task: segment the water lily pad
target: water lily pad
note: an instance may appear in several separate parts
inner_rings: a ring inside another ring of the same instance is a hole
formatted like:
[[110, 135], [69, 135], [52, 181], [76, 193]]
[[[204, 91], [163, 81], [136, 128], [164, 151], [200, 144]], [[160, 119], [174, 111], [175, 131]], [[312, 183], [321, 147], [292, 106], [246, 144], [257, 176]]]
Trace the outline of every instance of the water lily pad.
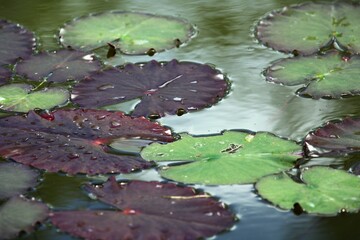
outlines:
[[13, 196], [23, 193], [28, 189], [35, 186], [37, 182], [38, 173], [34, 170], [26, 166], [20, 164], [14, 163], [0, 163], [0, 199], [4, 199]]
[[87, 51], [105, 46], [109, 43], [114, 47], [118, 49], [123, 53], [128, 54], [146, 54], [151, 48], [157, 52], [172, 48], [177, 47], [182, 43], [187, 42], [196, 32], [192, 24], [183, 19], [167, 16], [163, 16], [144, 13], [116, 11], [108, 12], [94, 14], [78, 18], [67, 24], [60, 30], [60, 40], [63, 45]]
[[64, 104], [69, 100], [70, 96], [69, 92], [67, 90], [59, 88], [50, 88], [39, 91], [32, 91], [33, 87], [31, 85], [23, 84], [12, 84], [8, 85], [0, 86], [0, 109], [9, 111], [24, 112], [37, 108], [44, 109], [50, 109], [57, 106]]
[[120, 236], [124, 239], [198, 239], [211, 236], [228, 229], [235, 223], [235, 216], [220, 202], [205, 193], [201, 192], [189, 187], [181, 187], [171, 183], [135, 181], [117, 183], [113, 176], [103, 185], [97, 186], [87, 186], [86, 190], [101, 201], [115, 207], [115, 210], [104, 210], [66, 211], [54, 212], [51, 218], [52, 223], [63, 231], [67, 232], [77, 237], [81, 237], [85, 239], [101, 239], [105, 240], [116, 239]]
[[255, 186], [259, 193], [263, 198], [284, 209], [290, 209], [294, 208], [294, 204], [309, 213], [326, 214], [336, 214], [340, 212], [358, 212], [360, 208], [360, 193], [358, 190], [360, 187], [360, 178], [356, 176], [341, 170], [337, 170], [326, 167], [314, 167], [303, 171], [301, 176], [303, 183], [293, 181], [287, 174], [283, 173], [275, 175], [270, 175], [259, 180]]
[[315, 99], [324, 98], [339, 98], [344, 96], [359, 95], [360, 93], [360, 56], [354, 56], [350, 58], [346, 57], [341, 57], [338, 53], [332, 52], [325, 55], [317, 55], [305, 57], [299, 57], [283, 59], [276, 62], [264, 72], [268, 81], [291, 86], [301, 84], [306, 86], [298, 90], [298, 94], [305, 96], [310, 96]]
[[327, 123], [323, 126], [309, 133], [305, 138], [305, 146], [309, 155], [318, 155], [324, 153], [338, 153], [345, 154], [357, 152], [360, 152], [360, 118], [352, 118], [348, 117], [340, 121], [332, 121]]
[[48, 212], [48, 207], [44, 204], [40, 202], [33, 200], [29, 200], [22, 197], [14, 197], [0, 206], [0, 227], [1, 239], [11, 239], [15, 237], [22, 231], [30, 232], [34, 228], [35, 224], [43, 221], [47, 218]]
[[144, 161], [139, 155], [123, 154], [115, 151], [108, 146], [114, 140], [118, 138], [122, 138], [168, 142], [173, 140], [170, 130], [148, 120], [144, 118], [132, 118], [127, 116], [120, 112], [110, 112], [102, 110], [88, 110], [79, 109], [75, 110], [59, 110], [51, 114], [45, 114], [39, 115], [32, 111], [26, 116], [13, 116], [0, 119], [0, 155], [14, 160], [21, 163], [52, 172], [62, 171], [70, 174], [83, 173], [87, 174], [126, 173], [137, 170], [150, 167], [154, 164]]
[[163, 116], [166, 114], [176, 114], [180, 115], [186, 112], [201, 109], [210, 106], [218, 101], [227, 93], [229, 86], [227, 81], [221, 72], [207, 65], [189, 62], [180, 62], [173, 60], [166, 63], [160, 63], [155, 61], [151, 61], [145, 64], [128, 64], [123, 68], [112, 68], [93, 75], [89, 79], [85, 79], [75, 86], [73, 90], [74, 97], [73, 101], [83, 107], [102, 107], [128, 101], [134, 99], [142, 100], [136, 106], [132, 114], [134, 116]]
[[101, 63], [92, 55], [79, 51], [64, 49], [60, 50], [51, 52], [44, 52], [33, 56], [28, 59], [21, 62], [17, 64], [16, 69], [17, 73], [26, 77], [32, 80], [41, 80], [46, 79], [53, 82], [65, 82], [69, 80], [80, 80], [86, 77], [91, 73], [97, 71], [102, 67]]
[[360, 53], [360, 40], [358, 36], [360, 35], [360, 14], [359, 16], [360, 7], [358, 4], [354, 5], [346, 3], [305, 3], [305, 4], [288, 7], [270, 13], [260, 20], [256, 28], [256, 37], [264, 44], [276, 50], [288, 53], [295, 51], [303, 55], [308, 55], [316, 52], [323, 47], [329, 47], [326, 45], [333, 45], [337, 48], [355, 53]]
[[0, 84], [4, 83], [5, 81], [11, 74], [10, 70], [4, 65], [14, 64], [18, 58], [26, 58], [30, 56], [34, 47], [35, 43], [35, 39], [33, 34], [18, 24], [12, 23], [6, 20], [0, 19]]
[[190, 163], [172, 166], [163, 167], [160, 171], [161, 176], [177, 181], [187, 183], [216, 184], [241, 184], [254, 182], [262, 176], [288, 169], [294, 165], [295, 160], [300, 157], [301, 147], [294, 142], [280, 138], [268, 133], [251, 133], [235, 131], [225, 131], [222, 135], [200, 136], [193, 136], [186, 134], [182, 134], [180, 140], [167, 144], [152, 144], [142, 150], [141, 154], [144, 159], [159, 161], [190, 161]]

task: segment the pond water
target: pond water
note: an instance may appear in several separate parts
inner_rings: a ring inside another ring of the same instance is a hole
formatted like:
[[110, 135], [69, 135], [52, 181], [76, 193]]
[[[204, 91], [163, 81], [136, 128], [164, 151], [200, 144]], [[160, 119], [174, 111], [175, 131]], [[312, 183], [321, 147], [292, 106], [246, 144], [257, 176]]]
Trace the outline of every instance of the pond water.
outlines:
[[[214, 134], [226, 129], [246, 129], [254, 131], [268, 131], [280, 136], [300, 141], [307, 132], [329, 120], [336, 119], [346, 116], [360, 116], [360, 96], [338, 100], [316, 100], [298, 97], [294, 94], [296, 87], [288, 87], [267, 83], [261, 73], [271, 62], [287, 55], [268, 49], [256, 42], [252, 34], [252, 28], [257, 20], [267, 12], [287, 5], [303, 2], [298, 0], [202, 0], [194, 1], [174, 0], [170, 1], [160, 0], [155, 1], [143, 0], [33, 0], [29, 1], [19, 0], [0, 0], [0, 18], [8, 19], [21, 24], [35, 33], [40, 41], [39, 50], [54, 50], [59, 48], [56, 36], [58, 30], [64, 22], [89, 13], [111, 10], [130, 10], [182, 17], [195, 24], [200, 32], [186, 46], [161, 53], [152, 57], [146, 56], [140, 57], [118, 56], [110, 60], [109, 64], [118, 65], [127, 62], [144, 62], [152, 59], [167, 61], [175, 58], [181, 61], [191, 61], [211, 64], [225, 73], [232, 83], [230, 94], [220, 102], [211, 108], [181, 116], [166, 116], [159, 122], [170, 127], [176, 132], [188, 132], [192, 134]], [[307, 215], [296, 216], [291, 212], [279, 210], [261, 199], [255, 194], [253, 185], [215, 186], [194, 186], [203, 189], [227, 203], [240, 219], [232, 231], [217, 235], [215, 239], [343, 239], [356, 238], [360, 233], [360, 214], [346, 214], [335, 217], [326, 217]], [[33, 195], [59, 209], [95, 208], [104, 207], [89, 198], [79, 189], [82, 183], [89, 181], [84, 177], [71, 177], [55, 174], [45, 174], [43, 182]], [[32, 234], [23, 236], [18, 239], [47, 239], [56, 240], [75, 239], [47, 225]], [[331, 164], [340, 168], [347, 168], [356, 160], [356, 156], [335, 161], [334, 159], [318, 159], [310, 161], [308, 165]], [[128, 175], [119, 175], [117, 179], [161, 180], [154, 169]]]

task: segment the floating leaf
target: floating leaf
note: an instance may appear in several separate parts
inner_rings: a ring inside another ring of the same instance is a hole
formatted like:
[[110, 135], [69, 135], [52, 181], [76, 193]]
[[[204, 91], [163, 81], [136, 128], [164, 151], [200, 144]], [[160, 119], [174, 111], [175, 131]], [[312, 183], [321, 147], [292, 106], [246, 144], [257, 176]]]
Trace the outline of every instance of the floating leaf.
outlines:
[[53, 82], [65, 82], [69, 80], [80, 80], [86, 77], [91, 73], [97, 71], [101, 68], [101, 63], [97, 60], [90, 54], [85, 53], [80, 51], [70, 50], [63, 49], [63, 50], [56, 51], [48, 53], [49, 52], [44, 52], [33, 56], [28, 59], [21, 62], [17, 64], [16, 69], [17, 73], [26, 77], [32, 80], [39, 80], [46, 79]]
[[343, 58], [336, 53], [329, 53], [325, 55], [318, 55], [306, 57], [299, 57], [283, 59], [274, 63], [274, 64], [265, 71], [265, 75], [268, 81], [291, 86], [302, 84], [306, 86], [298, 90], [299, 95], [310, 96], [317, 99], [322, 97], [327, 98], [339, 98], [343, 96], [354, 95], [360, 95], [360, 56], [354, 56], [350, 58]]
[[8, 78], [11, 74], [8, 68], [3, 65], [14, 64], [18, 58], [26, 58], [30, 56], [32, 52], [35, 43], [35, 39], [33, 34], [19, 25], [8, 21], [0, 19], [0, 84], [5, 83], [6, 78]]
[[123, 138], [145, 140], [168, 142], [173, 140], [170, 130], [161, 126], [157, 123], [153, 123], [144, 118], [132, 118], [127, 116], [120, 112], [110, 112], [102, 110], [79, 110], [59, 110], [49, 115], [39, 115], [31, 111], [27, 116], [13, 116], [0, 119], [0, 155], [14, 160], [21, 163], [52, 172], [62, 171], [71, 174], [82, 173], [91, 174], [120, 173], [125, 173], [145, 168], [150, 168], [152, 164], [145, 161], [138, 155], [120, 154], [116, 155], [108, 146], [114, 140], [118, 138]]
[[176, 47], [190, 39], [195, 33], [195, 29], [190, 23], [183, 19], [173, 17], [133, 12], [111, 11], [82, 17], [78, 18], [67, 24], [60, 30], [60, 40], [63, 45], [87, 51], [105, 46], [109, 43], [114, 47], [126, 54], [148, 54], [148, 51], [154, 50], [157, 52]]
[[52, 223], [63, 231], [67, 232], [75, 236], [87, 239], [118, 239], [120, 235], [122, 239], [197, 239], [211, 236], [228, 229], [234, 224], [235, 219], [232, 213], [224, 207], [224, 205], [205, 193], [199, 192], [189, 187], [181, 187], [171, 183], [135, 181], [117, 183], [113, 176], [102, 186], [87, 186], [86, 190], [101, 201], [114, 206], [118, 210], [76, 211], [69, 211], [55, 212], [51, 218]]
[[5, 85], [0, 87], [0, 109], [9, 111], [24, 112], [37, 108], [44, 109], [48, 109], [64, 104], [69, 100], [70, 96], [69, 92], [66, 90], [58, 88], [51, 88], [32, 92], [32, 86], [25, 84], [11, 84], [9, 85]]
[[186, 112], [204, 108], [212, 105], [220, 100], [227, 92], [229, 86], [223, 75], [217, 70], [207, 65], [189, 62], [180, 62], [173, 60], [166, 63], [159, 63], [154, 60], [142, 65], [127, 64], [124, 68], [112, 68], [93, 75], [88, 79], [84, 80], [74, 87], [73, 94], [76, 96], [73, 101], [83, 107], [102, 107], [135, 99], [141, 99], [141, 103], [137, 104], [132, 114], [134, 116], [163, 116], [166, 114], [176, 114], [180, 115]]
[[23, 193], [28, 189], [35, 186], [37, 182], [38, 173], [26, 166], [20, 164], [12, 163], [0, 163], [0, 199], [4, 199], [9, 197]]
[[329, 122], [325, 125], [309, 133], [305, 138], [305, 146], [309, 155], [317, 155], [330, 152], [336, 153], [348, 154], [346, 153], [360, 152], [360, 118], [352, 118], [348, 117], [341, 121], [337, 121]]
[[317, 52], [321, 47], [330, 47], [327, 45], [333, 45], [341, 50], [351, 51], [353, 53], [360, 53], [360, 17], [359, 13], [360, 9], [359, 5], [353, 5], [345, 3], [337, 3], [333, 4], [323, 3], [305, 3], [305, 4], [286, 7], [280, 10], [269, 13], [264, 18], [260, 20], [256, 28], [256, 37], [264, 44], [276, 50], [288, 53], [295, 51], [300, 54], [307, 55]]
[[360, 187], [360, 178], [356, 176], [341, 170], [337, 170], [326, 167], [314, 167], [303, 171], [301, 177], [303, 183], [299, 183], [292, 180], [289, 176], [284, 173], [265, 177], [259, 180], [255, 186], [259, 193], [263, 198], [284, 209], [292, 209], [294, 204], [309, 213], [326, 214], [335, 214], [341, 212], [358, 212], [360, 208], [360, 192], [358, 191]]
[[181, 134], [181, 139], [172, 143], [160, 145], [161, 144], [152, 144], [144, 149], [141, 154], [144, 159], [159, 161], [192, 161], [189, 163], [167, 167], [160, 170], [161, 176], [170, 179], [181, 182], [190, 183], [213, 184], [237, 184], [252, 183], [262, 176], [288, 169], [292, 167], [296, 159], [300, 157], [297, 153], [301, 151], [301, 147], [294, 142], [280, 138], [268, 133], [250, 133], [234, 131], [225, 131], [222, 135], [200, 136], [193, 136], [185, 134]]
[[0, 206], [0, 227], [1, 239], [8, 239], [16, 237], [21, 231], [25, 231], [29, 232], [32, 230], [36, 223], [41, 222], [47, 218], [48, 212], [48, 208], [45, 204], [33, 200], [29, 200], [22, 197], [14, 197]]

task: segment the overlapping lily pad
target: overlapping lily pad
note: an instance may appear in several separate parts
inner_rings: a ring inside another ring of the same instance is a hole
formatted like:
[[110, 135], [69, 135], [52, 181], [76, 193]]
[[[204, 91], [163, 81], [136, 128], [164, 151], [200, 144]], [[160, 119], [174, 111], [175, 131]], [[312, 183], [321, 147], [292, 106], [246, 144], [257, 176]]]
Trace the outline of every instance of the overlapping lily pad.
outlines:
[[354, 5], [347, 3], [307, 3], [284, 8], [280, 10], [271, 12], [259, 21], [256, 28], [256, 37], [264, 44], [276, 50], [288, 53], [296, 51], [298, 54], [307, 55], [317, 52], [323, 47], [327, 47], [332, 44], [337, 48], [354, 53], [360, 53], [360, 16], [359, 14], [360, 8], [359, 4]]
[[33, 56], [28, 59], [21, 62], [17, 64], [16, 69], [17, 73], [26, 77], [32, 80], [40, 80], [47, 79], [47, 81], [58, 82], [65, 82], [69, 80], [80, 80], [88, 76], [93, 72], [100, 70], [102, 64], [92, 55], [79, 51], [64, 49], [60, 50], [51, 52], [44, 52]]
[[275, 175], [270, 175], [259, 180], [256, 185], [258, 192], [263, 198], [284, 209], [293, 209], [294, 205], [309, 213], [326, 214], [334, 215], [340, 212], [358, 212], [360, 208], [360, 178], [356, 176], [341, 170], [337, 170], [326, 167], [314, 167], [303, 171], [301, 176], [303, 183], [299, 183], [292, 180], [287, 174], [283, 173]]
[[48, 207], [44, 204], [40, 202], [33, 200], [29, 200], [25, 198], [21, 197], [14, 197], [0, 206], [0, 227], [1, 239], [11, 239], [17, 236], [20, 231], [30, 232], [34, 228], [35, 224], [43, 221], [47, 218], [48, 214]]
[[11, 75], [10, 70], [4, 65], [14, 64], [18, 58], [26, 58], [30, 56], [32, 52], [35, 43], [35, 39], [33, 34], [18, 24], [12, 23], [6, 20], [0, 19], [0, 84], [4, 83], [7, 78]]
[[268, 133], [252, 133], [233, 131], [225, 131], [222, 135], [202, 136], [193, 136], [186, 134], [182, 134], [180, 140], [165, 145], [157, 144], [152, 144], [145, 148], [141, 153], [142, 157], [147, 160], [164, 161], [190, 161], [190, 163], [163, 167], [160, 171], [161, 176], [177, 181], [187, 183], [216, 184], [238, 184], [251, 183], [263, 176], [291, 168], [296, 160], [300, 157], [301, 147], [293, 141], [285, 140]]
[[64, 89], [58, 88], [50, 88], [39, 91], [32, 91], [33, 87], [31, 85], [23, 84], [11, 84], [9, 85], [4, 85], [0, 87], [0, 109], [10, 111], [23, 112], [27, 112], [36, 108], [45, 109], [50, 109], [57, 106], [64, 104], [70, 99], [70, 95], [68, 91]]
[[228, 229], [235, 223], [235, 216], [219, 202], [207, 194], [195, 190], [189, 187], [181, 187], [171, 183], [135, 181], [117, 183], [113, 176], [104, 185], [96, 186], [86, 186], [86, 190], [101, 201], [115, 207], [115, 210], [102, 210], [66, 211], [54, 212], [51, 218], [52, 223], [63, 231], [67, 232], [77, 237], [81, 237], [85, 239], [101, 239], [105, 240], [122, 238], [125, 239], [198, 239], [211, 236]]
[[296, 85], [305, 85], [305, 87], [299, 89], [298, 94], [305, 96], [310, 96], [315, 99], [324, 98], [339, 98], [344, 96], [359, 95], [360, 93], [360, 57], [356, 55], [350, 58], [348, 57], [343, 57], [339, 54], [335, 52], [331, 52], [325, 55], [316, 55], [305, 57], [299, 57], [282, 59], [272, 64], [264, 73], [268, 81], [291, 86]]
[[110, 112], [102, 110], [87, 110], [79, 109], [77, 110], [59, 110], [50, 114], [38, 114], [32, 111], [26, 116], [13, 116], [0, 119], [0, 155], [31, 166], [53, 172], [61, 171], [72, 174], [81, 173], [92, 174], [119, 173], [125, 173], [145, 168], [150, 168], [153, 164], [145, 161], [139, 156], [126, 154], [110, 154], [115, 152], [107, 146], [114, 140], [118, 138], [122, 138], [168, 142], [173, 140], [170, 130], [161, 126], [157, 123], [153, 123], [144, 118], [132, 118], [127, 116], [120, 112]]
[[20, 164], [14, 163], [0, 163], [0, 199], [4, 199], [20, 194], [24, 193], [28, 189], [35, 186], [37, 182], [38, 173], [34, 170], [26, 166]]
[[85, 79], [72, 89], [75, 96], [73, 101], [82, 107], [90, 108], [93, 107], [102, 107], [128, 101], [134, 99], [142, 100], [136, 106], [132, 114], [134, 116], [163, 116], [166, 114], [176, 114], [180, 115], [186, 112], [201, 109], [210, 106], [218, 101], [227, 93], [229, 86], [228, 82], [219, 71], [210, 66], [191, 62], [178, 62], [176, 59], [166, 63], [160, 63], [155, 61], [151, 61], [145, 64], [128, 64], [123, 68], [112, 68], [93, 75], [89, 79]]
[[60, 40], [63, 45], [76, 49], [88, 51], [105, 46], [109, 43], [114, 47], [118, 49], [123, 53], [128, 54], [146, 54], [150, 50], [154, 50], [157, 52], [176, 47], [183, 43], [188, 41], [196, 32], [193, 25], [183, 19], [167, 16], [163, 16], [151, 14], [134, 12], [114, 11], [95, 14], [78, 18], [67, 24], [60, 30]]
[[360, 152], [360, 118], [352, 118], [348, 117], [340, 121], [335, 121], [329, 122], [323, 126], [309, 133], [305, 138], [305, 146], [309, 155], [317, 155], [325, 153], [336, 153], [347, 154], [356, 152]]

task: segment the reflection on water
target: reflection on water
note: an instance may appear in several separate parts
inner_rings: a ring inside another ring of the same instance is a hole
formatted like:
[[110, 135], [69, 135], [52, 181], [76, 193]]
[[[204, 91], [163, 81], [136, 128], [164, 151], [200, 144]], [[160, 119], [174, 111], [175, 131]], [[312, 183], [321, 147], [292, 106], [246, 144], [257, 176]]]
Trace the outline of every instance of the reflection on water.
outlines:
[[[232, 82], [232, 89], [229, 95], [219, 103], [210, 108], [181, 116], [169, 116], [160, 120], [164, 125], [168, 125], [177, 132], [189, 132], [193, 134], [217, 133], [225, 129], [248, 129], [254, 131], [269, 131], [279, 135], [301, 141], [307, 132], [329, 120], [343, 117], [347, 115], [360, 115], [359, 97], [336, 100], [315, 100], [298, 97], [293, 94], [297, 88], [281, 86], [265, 82], [261, 73], [272, 61], [288, 56], [259, 45], [252, 36], [251, 30], [258, 18], [269, 11], [287, 5], [301, 2], [301, 0], [226, 0], [222, 1], [212, 0], [187, 1], [179, 0], [166, 1], [130, 0], [99, 0], [95, 1], [81, 0], [34, 0], [30, 1], [18, 0], [2, 1], [0, 5], [0, 17], [20, 23], [36, 33], [40, 40], [40, 49], [47, 50], [58, 48], [56, 33], [63, 23], [81, 15], [108, 10], [134, 10], [183, 17], [196, 25], [199, 31], [198, 36], [190, 41], [187, 46], [157, 54], [153, 57], [145, 56], [117, 56], [107, 62], [116, 66], [128, 62], [142, 62], [154, 59], [161, 61], [168, 61], [175, 58], [181, 61], [192, 61], [212, 64], [226, 74]], [[360, 221], [360, 214], [355, 214], [326, 218], [304, 215], [296, 216], [289, 212], [284, 212], [269, 205], [256, 196], [251, 185], [244, 186], [200, 187], [222, 199], [241, 217], [234, 231], [219, 236], [215, 239], [344, 239], [359, 235], [360, 229], [354, 225]], [[65, 176], [57, 177], [46, 177], [44, 185], [40, 187], [38, 196], [57, 207], [68, 208], [85, 205], [88, 201], [81, 191], [77, 192], [82, 179], [74, 181]], [[25, 239], [72, 239], [66, 235], [58, 233], [53, 229], [43, 229]], [[153, 169], [130, 175], [129, 178], [148, 180], [160, 178]], [[69, 188], [58, 188], [69, 183]], [[118, 177], [126, 179], [126, 174]]]

